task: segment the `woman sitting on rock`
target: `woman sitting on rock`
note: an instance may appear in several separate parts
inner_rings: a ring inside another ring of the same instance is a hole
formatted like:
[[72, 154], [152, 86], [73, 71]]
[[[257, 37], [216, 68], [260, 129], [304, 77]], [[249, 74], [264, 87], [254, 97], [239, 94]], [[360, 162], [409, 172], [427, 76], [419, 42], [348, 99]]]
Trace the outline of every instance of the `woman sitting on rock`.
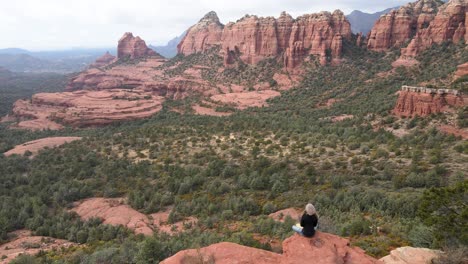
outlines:
[[318, 216], [317, 218], [315, 207], [310, 203], [306, 205], [304, 214], [302, 215], [300, 223], [293, 226], [292, 229], [296, 232], [306, 237], [313, 237], [315, 233], [315, 231], [318, 225]]

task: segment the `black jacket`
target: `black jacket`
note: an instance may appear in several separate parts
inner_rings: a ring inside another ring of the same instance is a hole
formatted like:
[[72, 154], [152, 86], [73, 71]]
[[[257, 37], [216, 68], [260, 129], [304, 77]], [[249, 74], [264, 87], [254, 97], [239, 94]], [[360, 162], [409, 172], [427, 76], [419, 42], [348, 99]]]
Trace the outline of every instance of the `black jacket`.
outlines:
[[313, 237], [315, 233], [315, 227], [316, 227], [318, 223], [318, 219], [316, 214], [312, 215], [313, 216], [306, 214], [308, 213], [304, 213], [301, 219], [300, 224], [303, 228], [303, 232], [304, 236], [309, 237]]

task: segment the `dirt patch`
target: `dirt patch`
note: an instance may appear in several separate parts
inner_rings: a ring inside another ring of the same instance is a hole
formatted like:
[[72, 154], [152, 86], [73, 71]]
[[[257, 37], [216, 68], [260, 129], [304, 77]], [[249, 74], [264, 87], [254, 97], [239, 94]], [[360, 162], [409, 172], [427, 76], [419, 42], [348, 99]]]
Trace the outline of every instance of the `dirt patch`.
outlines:
[[41, 251], [45, 251], [67, 247], [73, 246], [78, 244], [70, 242], [66, 240], [50, 238], [51, 237], [35, 236], [31, 236], [31, 231], [25, 230], [17, 230], [11, 234], [16, 237], [11, 241], [4, 244], [0, 245], [0, 257], [4, 256], [8, 257], [7, 258], [0, 260], [0, 264], [5, 264], [10, 262], [21, 254], [25, 254], [34, 255]]
[[294, 208], [288, 208], [276, 212], [269, 215], [269, 217], [275, 220], [275, 221], [284, 222], [287, 216], [291, 217], [294, 220], [298, 221], [300, 218], [302, 214], [300, 209]]
[[10, 156], [14, 154], [24, 155], [26, 151], [30, 151], [32, 153], [31, 158], [35, 155], [41, 150], [45, 148], [53, 148], [70, 142], [83, 139], [80, 137], [50, 137], [27, 142], [16, 146], [12, 149], [4, 153], [5, 156]]
[[399, 67], [412, 67], [418, 65], [419, 63], [416, 59], [412, 58], [400, 58], [398, 59], [392, 63], [392, 67], [396, 68]]
[[153, 214], [149, 215], [152, 220], [153, 226], [157, 228], [161, 231], [171, 235], [180, 232], [184, 230], [184, 226], [187, 225], [195, 225], [198, 221], [198, 219], [194, 217], [189, 217], [181, 221], [170, 224], [168, 222], [169, 216], [171, 212], [172, 208], [167, 208], [166, 210]]
[[355, 117], [353, 115], [349, 115], [345, 114], [344, 115], [336, 116], [331, 118], [332, 122], [339, 122], [347, 119], [351, 119]]
[[264, 90], [262, 91], [255, 91], [239, 93], [232, 93], [220, 94], [212, 96], [211, 99], [224, 104], [233, 105], [238, 109], [243, 110], [249, 107], [264, 107], [269, 105], [266, 102], [268, 99], [282, 95], [278, 92], [273, 90]]
[[456, 136], [460, 136], [464, 139], [468, 139], [468, 129], [464, 128], [465, 129], [455, 127], [450, 125], [441, 125], [437, 128], [439, 128], [439, 130], [447, 134], [451, 134]]
[[316, 106], [318, 108], [329, 108], [331, 107], [336, 103], [344, 100], [340, 99], [337, 99], [331, 98], [333, 99], [328, 99], [327, 101], [318, 103]]
[[192, 107], [196, 114], [200, 115], [219, 116], [228, 116], [232, 114], [233, 113], [223, 112], [217, 112], [215, 109], [202, 106], [201, 106], [197, 104]]

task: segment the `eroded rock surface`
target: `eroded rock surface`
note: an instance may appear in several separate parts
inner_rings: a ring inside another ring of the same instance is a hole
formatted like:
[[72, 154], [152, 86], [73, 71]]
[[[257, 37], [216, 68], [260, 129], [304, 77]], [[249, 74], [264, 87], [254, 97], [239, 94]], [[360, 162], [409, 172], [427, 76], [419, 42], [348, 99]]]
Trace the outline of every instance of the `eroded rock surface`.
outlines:
[[163, 264], [182, 264], [194, 259], [206, 261], [213, 261], [218, 264], [238, 263], [249, 264], [267, 263], [294, 264], [307, 264], [315, 262], [325, 264], [345, 263], [350, 264], [354, 263], [360, 264], [383, 263], [369, 256], [361, 249], [349, 246], [348, 240], [335, 235], [319, 232], [317, 232], [314, 238], [310, 239], [298, 235], [294, 235], [283, 242], [283, 254], [279, 254], [259, 249], [251, 248], [232, 243], [224, 242], [212, 245], [199, 249], [184, 250], [169, 258], [161, 262]]
[[114, 122], [145, 118], [149, 117], [158, 112], [162, 109], [163, 97], [151, 92], [147, 92], [139, 90], [110, 89], [112, 90], [92, 91], [86, 90], [73, 92], [51, 93], [41, 93], [33, 95], [32, 100], [18, 100], [14, 105], [12, 114], [21, 120], [15, 127], [39, 130], [54, 128], [59, 129], [63, 127], [59, 124], [64, 124], [76, 127], [105, 125]]
[[466, 75], [468, 75], [468, 62], [463, 64], [462, 64], [457, 67], [457, 71], [455, 73], [455, 78], [457, 79], [462, 77]]
[[36, 155], [39, 151], [45, 148], [51, 148], [59, 146], [77, 140], [81, 140], [81, 137], [50, 137], [27, 142], [20, 145], [16, 146], [12, 149], [4, 153], [5, 156], [10, 156], [14, 154], [20, 155], [24, 155], [26, 151], [32, 152], [32, 156]]
[[65, 240], [52, 238], [48, 237], [38, 236], [32, 236], [31, 231], [25, 230], [19, 230], [12, 233], [17, 237], [11, 241], [0, 245], [0, 256], [6, 256], [6, 259], [0, 259], [0, 264], [5, 264], [10, 262], [21, 254], [25, 254], [34, 255], [42, 251], [48, 251], [48, 250], [64, 248], [72, 246], [77, 244]]
[[380, 259], [383, 263], [388, 264], [427, 264], [432, 263], [432, 260], [438, 257], [441, 252], [436, 250], [433, 250], [425, 248], [402, 247], [391, 251], [390, 255], [384, 257]]
[[323, 65], [330, 61], [338, 61], [341, 57], [344, 38], [351, 41], [351, 32], [350, 25], [342, 12], [338, 10], [332, 13], [326, 12], [304, 15], [294, 19], [288, 14], [283, 12], [279, 18], [267, 17], [261, 17], [246, 15], [235, 23], [231, 22], [224, 26], [220, 23], [216, 13], [211, 12], [190, 29], [189, 32], [178, 46], [178, 53], [187, 55], [205, 51], [210, 48], [217, 46], [221, 47], [220, 53], [224, 58], [225, 65], [234, 64], [237, 58], [248, 64], [255, 64], [266, 58], [281, 58], [287, 68], [293, 68], [301, 64], [308, 55], [317, 55]]
[[126, 204], [124, 198], [91, 198], [76, 203], [72, 211], [76, 212], [82, 219], [87, 220], [91, 218], [98, 218], [102, 219], [104, 224], [108, 224], [116, 226], [121, 225], [133, 230], [136, 234], [152, 235], [155, 229], [169, 234], [173, 234], [184, 231], [184, 225], [193, 225], [197, 223], [197, 219], [193, 217], [190, 217], [172, 224], [168, 224], [168, 220], [171, 208], [158, 213], [153, 214], [149, 216], [139, 212]]
[[430, 93], [420, 92], [404, 91], [400, 91], [398, 99], [395, 107], [392, 112], [396, 115], [404, 117], [425, 116], [432, 114], [435, 114], [450, 110], [450, 108], [455, 107], [462, 107], [468, 104], [468, 98], [462, 95]]
[[121, 59], [126, 58], [135, 59], [150, 56], [159, 56], [155, 51], [147, 47], [146, 42], [138, 36], [134, 37], [132, 33], [126, 32], [118, 42], [118, 58]]
[[379, 51], [385, 51], [393, 47], [402, 47], [409, 42], [408, 46], [403, 48], [401, 52], [403, 58], [414, 57], [427, 48], [435, 44], [440, 44], [444, 42], [449, 42], [458, 43], [463, 40], [467, 41], [468, 37], [467, 27], [468, 23], [467, 17], [468, 11], [468, 0], [451, 0], [444, 4], [440, 1], [432, 0], [421, 0], [405, 5], [400, 8], [380, 17], [369, 34], [367, 46], [370, 50]]

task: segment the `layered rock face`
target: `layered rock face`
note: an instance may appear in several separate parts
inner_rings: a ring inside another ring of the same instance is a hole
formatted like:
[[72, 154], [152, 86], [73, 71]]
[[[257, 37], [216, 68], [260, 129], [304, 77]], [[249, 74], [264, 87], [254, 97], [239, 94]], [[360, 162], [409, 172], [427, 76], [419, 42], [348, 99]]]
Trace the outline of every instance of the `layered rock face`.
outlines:
[[468, 75], [468, 62], [463, 64], [462, 64], [458, 66], [457, 67], [457, 71], [455, 73], [455, 78], [457, 79], [466, 75]]
[[311, 239], [296, 235], [286, 239], [283, 243], [283, 254], [279, 254], [259, 249], [251, 248], [232, 243], [224, 242], [212, 245], [198, 250], [192, 249], [182, 251], [160, 263], [165, 264], [173, 264], [192, 263], [193, 260], [203, 260], [203, 263], [210, 263], [214, 261], [218, 264], [238, 263], [251, 264], [273, 263], [288, 264], [297, 264], [319, 262], [325, 264], [345, 263], [350, 264], [355, 263], [360, 264], [383, 263], [365, 254], [362, 249], [351, 247], [348, 240], [337, 236], [321, 232], [317, 232], [315, 236]]
[[115, 60], [116, 58], [116, 57], [112, 55], [108, 52], [105, 53], [105, 54], [97, 59], [96, 60], [93, 64], [90, 65], [90, 67], [93, 67], [97, 68], [105, 66], [109, 64]]
[[449, 110], [450, 107], [462, 107], [468, 105], [468, 98], [460, 94], [458, 95], [447, 93], [439, 94], [441, 93], [431, 93], [415, 91], [400, 91], [398, 100], [394, 109], [393, 110], [393, 114], [404, 117], [427, 116], [431, 114], [435, 114], [443, 112]]
[[139, 37], [134, 37], [132, 33], [128, 32], [123, 35], [123, 36], [118, 43], [118, 58], [124, 58], [129, 57], [127, 58], [134, 59], [139, 58], [147, 56], [157, 56], [158, 54], [153, 50], [147, 47], [146, 42]]
[[402, 49], [402, 56], [413, 57], [417, 55], [421, 51], [429, 47], [434, 44], [439, 44], [445, 42], [449, 42], [458, 43], [463, 40], [468, 40], [468, 35], [466, 29], [468, 25], [467, 19], [468, 13], [468, 0], [452, 0], [439, 7], [439, 10], [433, 20], [427, 26], [416, 31], [415, 37], [411, 41], [407, 48]]
[[318, 55], [322, 64], [339, 59], [342, 53], [343, 39], [351, 40], [351, 31], [349, 23], [341, 11], [335, 11], [334, 13], [324, 12], [302, 16], [295, 19], [283, 12], [279, 18], [268, 17], [246, 16], [234, 23], [230, 23], [223, 27], [215, 13], [211, 12], [198, 23], [191, 28], [178, 47], [178, 53], [186, 55], [204, 51], [215, 46], [219, 46], [226, 65], [232, 64], [236, 57], [249, 64], [255, 64], [266, 58], [283, 56], [285, 67], [293, 68], [300, 64], [309, 55]]
[[195, 25], [188, 29], [187, 33], [179, 44], [177, 48], [179, 53], [183, 54], [188, 55], [199, 52], [203, 52], [215, 46], [220, 44], [222, 33], [224, 26], [220, 22], [218, 17], [216, 13], [212, 11], [207, 14]]
[[438, 8], [442, 4], [435, 0], [421, 0], [414, 3], [410, 3], [396, 10], [393, 10], [387, 14], [381, 16], [372, 29], [368, 37], [368, 49], [376, 51], [384, 51], [392, 47], [400, 46], [413, 37], [416, 32], [426, 27], [434, 18]]
[[384, 51], [394, 47], [401, 47], [410, 40], [408, 47], [402, 49], [402, 57], [414, 57], [421, 51], [429, 47], [433, 44], [439, 44], [447, 41], [457, 43], [468, 38], [467, 30], [468, 24], [467, 16], [468, 8], [468, 0], [451, 0], [443, 5], [440, 1], [432, 0], [420, 0], [417, 2], [408, 4], [383, 16], [377, 21], [369, 35], [367, 46], [369, 50], [380, 51]]

